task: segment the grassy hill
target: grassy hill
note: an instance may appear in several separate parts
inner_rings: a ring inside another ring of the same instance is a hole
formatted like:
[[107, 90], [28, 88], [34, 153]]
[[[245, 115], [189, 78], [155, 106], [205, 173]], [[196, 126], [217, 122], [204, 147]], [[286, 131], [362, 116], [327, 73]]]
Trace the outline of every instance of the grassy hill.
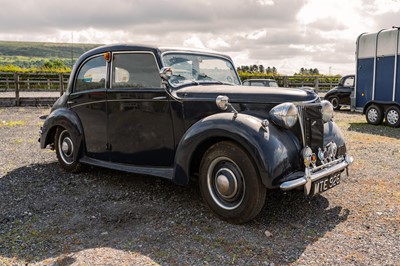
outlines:
[[72, 66], [74, 61], [82, 54], [87, 51], [101, 45], [99, 44], [86, 44], [74, 43], [73, 45], [70, 43], [60, 43], [38, 42], [26, 42], [4, 41], [0, 41], [0, 65], [15, 65], [23, 68], [38, 67], [42, 66], [46, 61], [54, 59], [60, 59], [68, 66]]

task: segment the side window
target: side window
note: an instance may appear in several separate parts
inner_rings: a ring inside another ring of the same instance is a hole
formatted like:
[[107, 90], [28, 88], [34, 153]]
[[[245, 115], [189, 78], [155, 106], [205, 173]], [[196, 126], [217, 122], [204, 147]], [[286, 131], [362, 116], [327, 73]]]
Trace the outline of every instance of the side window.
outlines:
[[106, 77], [107, 73], [107, 63], [103, 55], [96, 57], [91, 59], [84, 63], [84, 64], [79, 71], [76, 82], [74, 91], [76, 92], [101, 88], [105, 88]]
[[354, 77], [348, 77], [344, 82], [343, 86], [346, 87], [353, 87], [354, 85]]
[[244, 81], [243, 84], [245, 86], [250, 86], [250, 82], [248, 81]]
[[254, 86], [264, 87], [265, 85], [263, 81], [253, 81], [252, 80], [251, 85]]
[[112, 71], [113, 75], [112, 80], [112, 88], [161, 88], [161, 79], [159, 75], [159, 70], [154, 57], [153, 54], [134, 54], [122, 53], [120, 54], [115, 54], [113, 58], [113, 64]]

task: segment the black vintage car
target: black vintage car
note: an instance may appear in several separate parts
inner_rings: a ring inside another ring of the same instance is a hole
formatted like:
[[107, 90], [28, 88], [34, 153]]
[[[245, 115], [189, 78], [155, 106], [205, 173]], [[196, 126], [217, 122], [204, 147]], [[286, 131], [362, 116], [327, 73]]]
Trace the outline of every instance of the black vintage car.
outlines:
[[345, 141], [337, 125], [332, 120], [333, 110], [330, 102], [322, 101], [314, 92], [297, 89], [268, 89], [242, 86], [230, 57], [215, 52], [130, 45], [111, 45], [94, 49], [82, 55], [73, 68], [66, 93], [55, 103], [41, 130], [40, 143], [41, 148], [48, 146], [54, 149], [61, 167], [70, 172], [80, 172], [85, 164], [162, 177], [181, 185], [187, 184], [190, 176], [198, 176], [201, 193], [205, 201], [213, 212], [223, 219], [235, 223], [242, 223], [250, 220], [258, 214], [264, 205], [267, 189], [291, 190], [302, 187], [307, 195], [317, 194], [338, 185], [342, 173], [353, 160], [346, 153]]
[[334, 110], [340, 110], [341, 106], [350, 106], [350, 95], [354, 92], [354, 88], [355, 76], [353, 75], [348, 75], [341, 78], [337, 86], [332, 89], [328, 91], [324, 97], [324, 99], [330, 101], [333, 106]]

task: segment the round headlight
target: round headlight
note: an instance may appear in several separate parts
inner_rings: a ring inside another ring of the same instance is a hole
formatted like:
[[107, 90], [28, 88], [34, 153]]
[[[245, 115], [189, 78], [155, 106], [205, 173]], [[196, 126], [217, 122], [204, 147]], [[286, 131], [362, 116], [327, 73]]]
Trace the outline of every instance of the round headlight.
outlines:
[[326, 122], [330, 121], [333, 117], [334, 112], [332, 104], [328, 101], [326, 100], [322, 100], [321, 102], [322, 108], [321, 110], [322, 114], [322, 118], [324, 122]]
[[298, 110], [296, 106], [292, 103], [283, 103], [278, 105], [271, 109], [269, 113], [272, 121], [277, 125], [285, 128], [289, 128], [293, 127], [296, 123], [298, 118]]

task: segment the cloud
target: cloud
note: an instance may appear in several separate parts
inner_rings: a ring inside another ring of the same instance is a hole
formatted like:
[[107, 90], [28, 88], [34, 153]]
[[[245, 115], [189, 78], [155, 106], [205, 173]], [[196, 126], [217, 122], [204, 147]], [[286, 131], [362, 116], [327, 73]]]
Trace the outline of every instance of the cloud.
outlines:
[[278, 0], [246, 0], [242, 1], [228, 0], [213, 1], [209, 0], [177, 0], [173, 2], [165, 0], [115, 0], [111, 2], [107, 0], [71, 0], [67, 2], [58, 0], [25, 0], [23, 4], [18, 1], [3, 1], [0, 22], [0, 40], [14, 40], [71, 42], [73, 37], [73, 42], [104, 43], [145, 43], [162, 46], [180, 46], [212, 49], [229, 54], [237, 61], [235, 65], [246, 64], [263, 64], [277, 67], [280, 72], [291, 75], [301, 67], [325, 69], [331, 68], [346, 72], [354, 72], [354, 59], [355, 41], [358, 35], [364, 32], [371, 32], [397, 24], [400, 11], [400, 0]]

